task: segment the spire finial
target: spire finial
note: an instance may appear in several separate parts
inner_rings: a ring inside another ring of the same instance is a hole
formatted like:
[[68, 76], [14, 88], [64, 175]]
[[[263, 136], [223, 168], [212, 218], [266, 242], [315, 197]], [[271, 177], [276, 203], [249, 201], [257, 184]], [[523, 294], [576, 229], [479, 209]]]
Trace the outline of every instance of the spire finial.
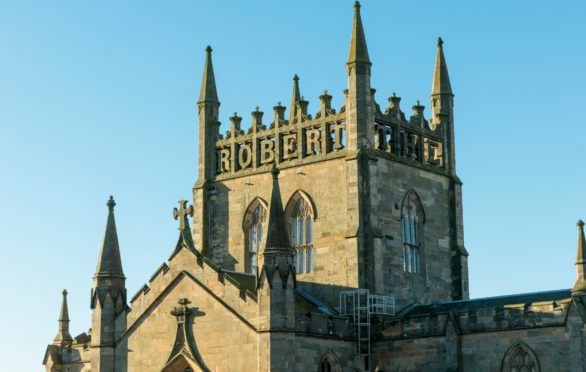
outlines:
[[114, 208], [116, 205], [116, 204], [112, 195], [111, 195], [107, 203], [107, 204], [109, 211], [109, 212], [113, 212]]
[[217, 93], [212, 61], [212, 48], [208, 45], [206, 48], [206, 56], [203, 75], [201, 88], [198, 103], [203, 103], [208, 102], [215, 103], [219, 103]]
[[432, 96], [442, 94], [453, 95], [446, 62], [443, 51], [443, 40], [439, 36], [437, 46], [436, 60], [432, 88]]
[[273, 165], [271, 169], [271, 173], [273, 178], [273, 180], [278, 179], [278, 178], [280, 171], [277, 167], [276, 164], [273, 163]]
[[354, 17], [350, 45], [350, 49], [347, 64], [357, 63], [361, 63], [370, 65], [371, 64], [368, 53], [366, 41], [361, 18], [360, 11], [360, 4], [357, 0], [354, 4]]

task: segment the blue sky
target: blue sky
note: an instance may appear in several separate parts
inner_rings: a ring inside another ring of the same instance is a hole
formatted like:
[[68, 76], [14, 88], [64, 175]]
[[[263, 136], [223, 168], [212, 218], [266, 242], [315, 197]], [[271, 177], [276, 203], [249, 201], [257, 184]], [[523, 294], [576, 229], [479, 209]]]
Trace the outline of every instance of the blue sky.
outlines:
[[[206, 44], [214, 47], [214, 63], [224, 127], [235, 110], [244, 118], [243, 127], [250, 125], [249, 113], [258, 105], [268, 114], [278, 101], [289, 104], [292, 74], [299, 74], [302, 93], [310, 102], [309, 111], [316, 111], [323, 88], [332, 94], [335, 108], [341, 105], [352, 13], [352, 1], [148, 2], [0, 1], [0, 246], [2, 306], [0, 310], [0, 327], [5, 334], [0, 343], [6, 370], [40, 370], [45, 346], [55, 336], [61, 289], [69, 289], [72, 334], [78, 334], [90, 327], [89, 292], [105, 223], [107, 198], [111, 193], [117, 199], [116, 217], [129, 295], [133, 295], [170, 253], [178, 235], [171, 211], [178, 199], [189, 199], [196, 176], [196, 101], [199, 89]], [[428, 106], [437, 37], [442, 35], [455, 98], [458, 173], [464, 183], [465, 244], [470, 253], [470, 293], [475, 297], [572, 287], [573, 282], [577, 218], [586, 218], [584, 161], [586, 61], [585, 1], [443, 1], [363, 1], [362, 14], [373, 69], [372, 83], [382, 108], [393, 91], [403, 98], [402, 106], [407, 115], [417, 99]]]

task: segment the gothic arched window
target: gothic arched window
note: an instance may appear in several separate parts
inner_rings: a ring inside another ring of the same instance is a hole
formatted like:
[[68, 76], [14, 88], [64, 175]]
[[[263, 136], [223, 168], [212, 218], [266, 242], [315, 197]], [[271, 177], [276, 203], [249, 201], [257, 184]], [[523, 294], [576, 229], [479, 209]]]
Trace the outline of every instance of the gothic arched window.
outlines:
[[341, 364], [336, 354], [332, 351], [327, 351], [322, 357], [319, 364], [318, 368], [318, 372], [341, 372], [342, 370]]
[[262, 243], [264, 235], [267, 215], [267, 208], [265, 202], [257, 198], [249, 206], [245, 215], [243, 226], [245, 235], [245, 271], [256, 275], [258, 264], [258, 254], [262, 247]]
[[501, 371], [504, 372], [539, 372], [540, 370], [538, 359], [530, 347], [523, 343], [518, 342], [509, 348], [503, 360]]
[[423, 236], [422, 231], [424, 220], [424, 215], [422, 205], [417, 195], [414, 191], [410, 191], [403, 201], [401, 217], [402, 252], [403, 268], [405, 272], [416, 273], [421, 272], [421, 256]]
[[287, 204], [286, 215], [289, 222], [289, 227], [292, 246], [294, 250], [294, 264], [296, 269], [296, 273], [301, 274], [313, 272], [313, 257], [314, 253], [313, 240], [313, 221], [315, 217], [314, 213], [314, 209], [307, 196], [303, 195], [300, 191], [296, 191]]

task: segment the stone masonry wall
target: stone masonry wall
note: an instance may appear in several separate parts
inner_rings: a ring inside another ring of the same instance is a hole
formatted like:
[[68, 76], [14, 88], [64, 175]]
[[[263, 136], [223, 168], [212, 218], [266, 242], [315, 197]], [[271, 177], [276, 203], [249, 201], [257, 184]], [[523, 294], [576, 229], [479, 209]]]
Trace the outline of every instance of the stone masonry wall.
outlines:
[[134, 323], [126, 336], [128, 345], [128, 371], [160, 371], [167, 361], [173, 347], [177, 330], [177, 319], [169, 313], [177, 304], [179, 298], [188, 298], [192, 302], [190, 307], [195, 308], [196, 314], [193, 321], [193, 333], [196, 346], [208, 368], [212, 370], [228, 371], [237, 366], [239, 370], [256, 370], [258, 366], [258, 343], [256, 330], [245, 322], [185, 275], [179, 282], [139, 319]]
[[[282, 169], [278, 178], [284, 207], [296, 190], [302, 190], [310, 196], [316, 208], [317, 216], [313, 223], [313, 272], [297, 275], [298, 285], [311, 293], [319, 294], [319, 298], [332, 306], [338, 306], [338, 291], [342, 288], [357, 287], [357, 255], [356, 248], [346, 240], [346, 207], [347, 203], [346, 168], [346, 161], [342, 156], [334, 159], [310, 163]], [[245, 271], [245, 235], [243, 229], [243, 219], [248, 206], [257, 197], [269, 203], [272, 186], [272, 175], [268, 172], [219, 181], [214, 184], [217, 191], [216, 195], [212, 197], [213, 209], [211, 216], [211, 260], [228, 270]]]
[[[449, 212], [449, 180], [447, 176], [382, 158], [369, 161], [371, 178], [370, 185], [371, 211], [370, 216], [374, 230], [375, 291], [379, 294], [395, 295], [398, 310], [415, 301], [425, 303], [450, 299], [451, 288]], [[425, 215], [425, 224], [419, 224], [424, 239], [420, 252], [419, 273], [408, 273], [403, 270], [401, 225], [401, 206], [404, 198], [410, 190], [414, 190], [422, 202]]]

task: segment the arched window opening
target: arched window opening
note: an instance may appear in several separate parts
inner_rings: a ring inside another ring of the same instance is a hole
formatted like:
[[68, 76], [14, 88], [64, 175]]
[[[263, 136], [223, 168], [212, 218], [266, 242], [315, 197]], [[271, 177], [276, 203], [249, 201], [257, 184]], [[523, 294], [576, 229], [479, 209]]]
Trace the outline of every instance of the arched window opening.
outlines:
[[522, 343], [517, 343], [508, 350], [503, 361], [502, 370], [504, 372], [539, 372], [540, 370], [538, 359], [533, 351], [526, 345]]
[[254, 274], [256, 274], [258, 266], [258, 254], [262, 247], [262, 243], [264, 235], [267, 216], [267, 209], [265, 204], [258, 199], [255, 199], [250, 205], [245, 215], [244, 224], [244, 229], [246, 242], [245, 255], [245, 271]]
[[292, 197], [287, 205], [287, 216], [289, 223], [291, 242], [294, 252], [294, 264], [297, 274], [313, 273], [314, 262], [313, 257], [313, 222], [314, 216], [313, 207], [309, 201], [298, 191]]
[[318, 372], [342, 372], [341, 364], [338, 358], [333, 351], [327, 351], [322, 357], [319, 364], [318, 368]]
[[403, 268], [405, 272], [413, 273], [417, 273], [421, 271], [421, 253], [423, 237], [421, 231], [421, 226], [424, 220], [423, 215], [423, 211], [421, 203], [416, 193], [412, 190], [405, 198], [402, 209], [401, 222], [402, 248], [402, 254]]

